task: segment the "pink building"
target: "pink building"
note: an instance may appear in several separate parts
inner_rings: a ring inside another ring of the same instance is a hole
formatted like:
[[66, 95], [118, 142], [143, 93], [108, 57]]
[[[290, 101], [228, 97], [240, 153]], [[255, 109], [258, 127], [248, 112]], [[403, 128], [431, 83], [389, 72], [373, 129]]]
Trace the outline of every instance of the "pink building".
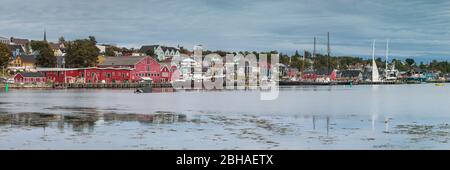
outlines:
[[153, 82], [166, 82], [170, 81], [172, 70], [167, 66], [163, 66], [159, 63], [153, 58], [149, 56], [128, 56], [124, 57], [106, 57], [104, 62], [98, 65], [98, 67], [103, 68], [127, 68], [132, 69], [131, 74], [131, 79], [151, 78]]

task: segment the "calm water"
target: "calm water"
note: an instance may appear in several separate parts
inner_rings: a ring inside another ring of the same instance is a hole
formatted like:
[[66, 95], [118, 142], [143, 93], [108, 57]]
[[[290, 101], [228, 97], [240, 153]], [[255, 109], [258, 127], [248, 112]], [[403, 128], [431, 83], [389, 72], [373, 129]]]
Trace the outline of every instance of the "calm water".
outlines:
[[259, 91], [197, 91], [166, 93], [134, 94], [132, 89], [128, 90], [79, 90], [75, 89], [61, 90], [23, 90], [13, 89], [6, 93], [0, 92], [0, 149], [450, 149], [450, 84], [440, 87], [430, 84], [418, 84], [416, 85], [350, 86], [321, 86], [281, 87], [278, 100], [270, 101], [260, 101]]

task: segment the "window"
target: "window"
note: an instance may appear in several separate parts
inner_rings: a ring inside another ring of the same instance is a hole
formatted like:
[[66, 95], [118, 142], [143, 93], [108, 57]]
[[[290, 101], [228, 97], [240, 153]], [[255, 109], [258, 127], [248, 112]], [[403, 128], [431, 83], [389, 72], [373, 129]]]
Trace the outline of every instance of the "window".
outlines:
[[93, 71], [92, 73], [92, 77], [94, 78], [95, 77], [95, 73]]
[[111, 78], [111, 73], [107, 73], [107, 78]]
[[147, 71], [150, 71], [150, 66], [148, 64], [147, 69]]

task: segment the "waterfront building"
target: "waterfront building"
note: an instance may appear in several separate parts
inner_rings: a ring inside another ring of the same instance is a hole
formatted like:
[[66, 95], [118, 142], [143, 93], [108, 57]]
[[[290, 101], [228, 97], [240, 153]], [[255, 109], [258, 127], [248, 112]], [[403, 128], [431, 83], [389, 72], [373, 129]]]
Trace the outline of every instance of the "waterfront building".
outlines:
[[136, 77], [132, 75], [132, 69], [128, 68], [105, 68], [92, 67], [88, 68], [37, 68], [37, 71], [43, 75], [49, 82], [58, 83], [109, 83], [107, 84], [114, 83], [127, 83], [139, 81]]
[[45, 83], [46, 81], [46, 77], [44, 76], [39, 72], [24, 72], [20, 73], [17, 73], [14, 77], [14, 82], [17, 83]]
[[335, 81], [337, 76], [336, 71], [337, 70], [333, 69], [321, 68], [322, 69], [311, 70], [307, 70], [303, 72], [302, 79], [306, 81], [319, 82], [326, 82]]
[[[106, 67], [119, 68], [127, 68], [132, 69], [132, 76], [135, 76], [139, 78], [150, 78], [154, 82], [158, 82], [165, 81], [163, 82], [170, 81], [173, 70], [170, 66], [166, 65], [166, 67], [162, 67], [160, 63], [153, 58], [149, 56], [127, 56], [125, 57], [106, 57], [102, 64], [99, 64], [98, 67], [102, 68]], [[164, 71], [164, 76], [161, 75]]]
[[299, 75], [299, 70], [296, 68], [288, 68], [288, 77], [292, 80], [296, 80], [297, 78], [298, 73]]
[[338, 76], [337, 80], [342, 81], [354, 81], [352, 82], [362, 81], [363, 79], [363, 74], [361, 70], [342, 70]]

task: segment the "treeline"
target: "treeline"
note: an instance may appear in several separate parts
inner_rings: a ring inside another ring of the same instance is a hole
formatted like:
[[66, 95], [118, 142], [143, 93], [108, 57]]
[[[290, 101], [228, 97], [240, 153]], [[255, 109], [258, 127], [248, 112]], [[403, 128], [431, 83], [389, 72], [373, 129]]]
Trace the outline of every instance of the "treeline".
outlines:
[[[63, 43], [65, 47], [66, 54], [64, 58], [65, 58], [65, 67], [71, 68], [80, 67], [89, 67], [97, 65], [97, 59], [100, 50], [96, 46], [97, 41], [94, 36], [90, 36], [86, 39], [79, 39], [71, 41], [65, 41], [63, 37], [60, 38], [59, 43]], [[31, 41], [31, 48], [37, 52], [36, 61], [36, 66], [41, 67], [54, 67], [57, 63], [57, 59], [54, 55], [53, 51], [51, 48], [49, 43], [45, 41]]]

